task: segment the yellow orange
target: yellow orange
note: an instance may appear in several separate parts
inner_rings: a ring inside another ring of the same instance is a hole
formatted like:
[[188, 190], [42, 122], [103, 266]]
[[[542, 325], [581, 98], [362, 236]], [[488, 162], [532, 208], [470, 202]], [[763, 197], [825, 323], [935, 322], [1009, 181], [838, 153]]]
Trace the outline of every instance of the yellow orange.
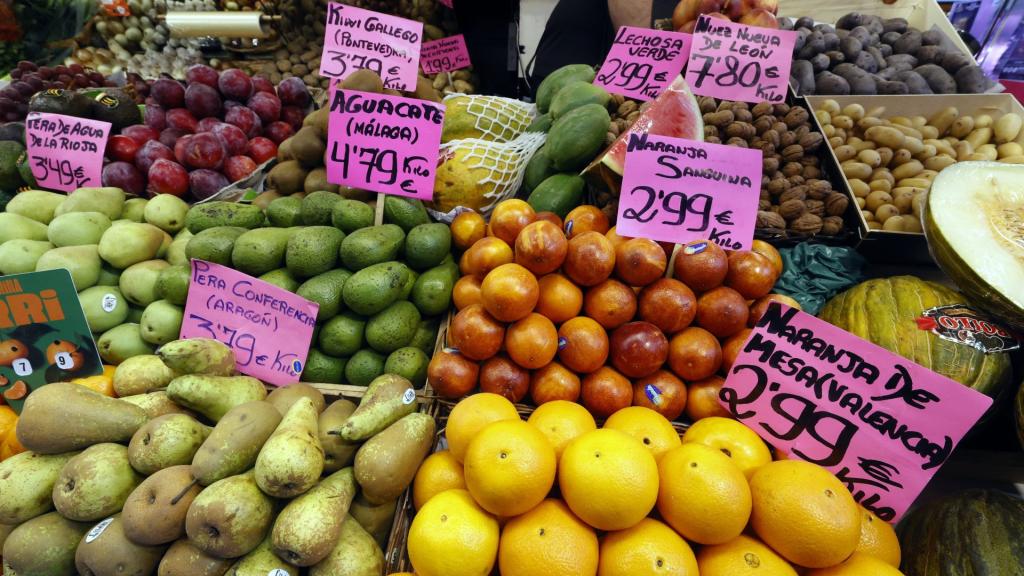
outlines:
[[599, 547], [598, 539], [593, 529], [577, 518], [562, 501], [548, 498], [529, 511], [507, 522], [502, 532], [499, 551], [499, 568], [502, 576], [573, 576], [581, 574], [593, 574], [597, 571]]
[[835, 565], [847, 558], [855, 549], [860, 539], [861, 511], [845, 485], [824, 468], [801, 460], [780, 460], [761, 466], [750, 479], [752, 502], [751, 524], [759, 538], [792, 563], [809, 568], [821, 568]]
[[534, 311], [549, 318], [552, 322], [559, 324], [578, 315], [583, 306], [583, 292], [579, 287], [562, 274], [549, 274], [539, 278], [539, 298]]
[[564, 449], [571, 441], [587, 432], [595, 430], [597, 426], [593, 417], [588, 410], [578, 403], [564, 400], [556, 400], [544, 403], [537, 407], [526, 421], [537, 428], [547, 439], [555, 451], [557, 458], [561, 458]]
[[747, 481], [742, 472], [731, 460], [719, 451], [701, 444], [690, 443], [671, 450], [664, 455], [659, 463], [660, 484], [657, 506], [660, 513], [667, 523], [688, 540], [707, 545], [721, 544], [730, 541], [741, 534], [749, 519], [751, 511], [751, 493]]
[[479, 393], [467, 397], [456, 404], [449, 416], [445, 431], [449, 449], [457, 461], [463, 462], [466, 451], [471, 440], [485, 427], [490, 423], [502, 420], [519, 420], [519, 416], [512, 402], [502, 396], [491, 393]]
[[797, 576], [796, 570], [787, 562], [770, 548], [758, 540], [746, 535], [741, 535], [727, 543], [702, 547], [696, 557], [701, 576]]
[[650, 451], [657, 461], [664, 453], [681, 445], [680, 437], [673, 426], [666, 418], [656, 411], [642, 406], [631, 406], [614, 412], [606, 421], [603, 428], [615, 429], [627, 433], [640, 441]]
[[758, 468], [772, 461], [771, 453], [764, 441], [752, 430], [737, 420], [723, 417], [708, 417], [697, 421], [688, 429], [682, 438], [683, 443], [700, 443], [720, 451], [730, 457], [748, 478]]
[[773, 268], [777, 271], [777, 276], [781, 276], [784, 269], [783, 261], [780, 253], [774, 246], [762, 240], [755, 239], [752, 244], [752, 251], [761, 255], [768, 259], [772, 264]]
[[860, 533], [860, 538], [855, 552], [873, 556], [895, 567], [899, 567], [901, 559], [901, 550], [898, 538], [891, 524], [879, 518], [867, 509], [860, 507], [861, 518]]
[[564, 499], [574, 513], [590, 526], [604, 531], [621, 530], [637, 525], [653, 509], [658, 493], [658, 466], [652, 454], [636, 439], [623, 432], [611, 429], [599, 429], [584, 434], [574, 440], [565, 448], [559, 463], [559, 485]]
[[488, 312], [498, 320], [504, 322], [513, 322], [526, 317], [534, 310], [539, 298], [539, 285], [534, 274], [519, 264], [511, 263], [499, 266], [488, 273], [481, 284], [481, 302]]
[[453, 220], [450, 226], [452, 242], [458, 250], [466, 250], [478, 240], [484, 237], [486, 232], [486, 223], [482, 215], [471, 210], [467, 210], [457, 215]]
[[73, 379], [69, 382], [81, 385], [106, 396], [115, 397], [116, 395], [113, 383], [113, 376], [108, 376], [105, 368], [103, 374], [92, 376]]
[[481, 279], [476, 276], [468, 275], [460, 278], [455, 284], [452, 295], [453, 303], [458, 311], [473, 304], [481, 304]]
[[408, 554], [417, 576], [487, 576], [491, 572], [496, 560], [499, 542], [499, 524], [493, 517], [478, 506], [466, 490], [448, 490], [430, 499], [416, 515], [411, 523], [408, 540]]
[[14, 434], [18, 419], [18, 416], [13, 409], [3, 404], [0, 408], [0, 444], [4, 441], [6, 437], [15, 435]]
[[415, 509], [419, 509], [435, 495], [450, 489], [466, 489], [465, 478], [462, 464], [457, 461], [449, 450], [443, 450], [432, 454], [425, 459], [417, 472], [413, 482], [413, 501]]
[[683, 538], [665, 524], [646, 517], [639, 523], [631, 528], [607, 534], [601, 542], [599, 566], [597, 576], [636, 576], [640, 575], [695, 576], [699, 574], [696, 558], [692, 550]]
[[554, 449], [538, 429], [519, 419], [495, 422], [482, 429], [470, 442], [465, 457], [465, 479], [467, 488], [482, 508], [497, 516], [510, 517], [525, 513], [541, 502], [550, 491], [556, 476], [557, 461]]
[[0, 461], [4, 460], [15, 455], [26, 451], [26, 449], [17, 438], [16, 434], [12, 430], [4, 439], [2, 445], [0, 445]]
[[903, 576], [903, 572], [879, 559], [869, 555], [860, 553], [855, 553], [847, 559], [838, 565], [807, 572], [807, 576]]

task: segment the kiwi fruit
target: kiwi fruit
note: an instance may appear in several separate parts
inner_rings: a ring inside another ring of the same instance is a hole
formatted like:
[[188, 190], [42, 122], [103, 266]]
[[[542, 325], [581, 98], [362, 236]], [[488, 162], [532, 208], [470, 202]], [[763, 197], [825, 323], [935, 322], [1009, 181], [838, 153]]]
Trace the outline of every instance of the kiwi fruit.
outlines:
[[276, 190], [268, 189], [254, 198], [252, 204], [265, 211], [272, 201], [282, 197]]
[[340, 186], [337, 193], [346, 199], [361, 201], [369, 201], [374, 195], [374, 193], [364, 190], [348, 186]]
[[275, 188], [279, 194], [286, 195], [290, 195], [304, 189], [303, 187], [307, 172], [296, 160], [288, 160], [279, 163], [273, 167], [268, 175], [269, 185]]
[[385, 92], [382, 80], [379, 75], [372, 71], [367, 69], [361, 69], [354, 72], [341, 82], [340, 87], [344, 89], [364, 92], [381, 93]]
[[328, 122], [329, 109], [325, 107], [317, 110], [306, 116], [306, 117], [303, 121], [303, 127], [312, 127], [316, 128], [318, 136], [323, 140], [327, 140]]
[[433, 86], [432, 81], [422, 76], [418, 76], [416, 88], [414, 92], [416, 98], [433, 102], [440, 103], [442, 100], [437, 90]]
[[324, 166], [324, 154], [326, 147], [323, 141], [319, 136], [315, 127], [310, 126], [302, 128], [291, 138], [290, 151], [294, 158], [306, 167]]
[[292, 136], [282, 141], [278, 148], [278, 153], [277, 158], [278, 162], [281, 162], [289, 160], [294, 160], [291, 148], [292, 140]]
[[308, 193], [316, 191], [326, 191], [334, 193], [338, 193], [338, 185], [334, 184], [328, 182], [326, 168], [322, 167], [311, 169], [304, 180], [304, 190]]

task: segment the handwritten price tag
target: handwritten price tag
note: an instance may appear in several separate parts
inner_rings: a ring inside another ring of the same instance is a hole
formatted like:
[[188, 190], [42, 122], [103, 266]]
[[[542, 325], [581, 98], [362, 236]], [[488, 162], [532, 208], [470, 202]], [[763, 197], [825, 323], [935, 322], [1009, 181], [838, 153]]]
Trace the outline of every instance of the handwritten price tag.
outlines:
[[327, 173], [329, 182], [361, 189], [428, 200], [432, 198], [445, 108], [442, 104], [415, 99], [332, 88], [330, 94], [329, 124], [327, 150]]
[[422, 23], [372, 11], [332, 2], [328, 6], [324, 45], [319, 74], [324, 76], [342, 80], [358, 69], [369, 69], [380, 75], [386, 88], [407, 91], [415, 90], [423, 27]]
[[692, 36], [688, 34], [623, 26], [619, 30], [606, 59], [595, 78], [594, 83], [610, 92], [641, 100], [653, 100], [681, 72], [687, 60], [691, 47]]
[[40, 187], [70, 192], [81, 187], [101, 186], [101, 176], [104, 153], [111, 126], [110, 122], [105, 122], [49, 113], [30, 113], [26, 120], [27, 149], [32, 173]]
[[731, 100], [759, 103], [765, 101], [775, 103], [782, 102], [786, 96], [796, 32], [755, 27], [701, 15], [696, 25], [685, 78], [696, 94]]
[[621, 235], [682, 244], [697, 239], [708, 239], [728, 250], [751, 249], [760, 192], [763, 153], [759, 150], [720, 145], [661, 136], [630, 134], [618, 210], [617, 229]]
[[295, 382], [303, 370], [312, 337], [319, 305], [268, 283], [223, 266], [201, 260], [192, 259], [192, 273], [180, 336], [184, 338], [214, 338], [233, 348], [238, 371], [276, 385], [284, 385]]
[[759, 433], [768, 443], [795, 456], [830, 469], [848, 487], [856, 500], [881, 518], [892, 522], [904, 513], [959, 442], [992, 403], [992, 399], [801, 311], [774, 303], [758, 323], [732, 367], [720, 394], [720, 403], [738, 419]]
[[442, 72], [449, 72], [470, 67], [471, 63], [467, 46], [463, 34], [457, 35], [423, 43], [420, 64], [425, 74], [432, 74]]

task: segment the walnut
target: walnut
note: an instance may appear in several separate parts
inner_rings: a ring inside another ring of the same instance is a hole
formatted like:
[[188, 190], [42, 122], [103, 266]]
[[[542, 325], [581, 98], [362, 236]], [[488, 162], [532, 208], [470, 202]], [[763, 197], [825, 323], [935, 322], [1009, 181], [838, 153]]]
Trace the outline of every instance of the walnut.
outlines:
[[845, 194], [837, 192], [830, 192], [824, 201], [826, 213], [830, 216], [842, 216], [848, 207], [848, 198]]
[[811, 235], [816, 234], [821, 231], [823, 224], [822, 218], [816, 215], [810, 213], [806, 213], [789, 223], [789, 229], [805, 234]]
[[790, 188], [784, 192], [779, 197], [778, 202], [782, 204], [790, 200], [798, 200], [802, 201], [806, 199], [808, 187], [806, 186], [797, 186]]
[[773, 179], [768, 185], [768, 191], [774, 195], [778, 195], [782, 193], [789, 188], [789, 184], [787, 180], [783, 179]]
[[717, 109], [717, 103], [713, 97], [701, 96], [699, 99], [699, 106], [702, 114], [715, 112]]
[[771, 115], [773, 112], [773, 105], [767, 102], [761, 102], [753, 107], [751, 111], [755, 118], [759, 118], [766, 115]]
[[782, 171], [783, 174], [788, 177], [797, 175], [803, 173], [803, 166], [796, 162], [788, 162], [783, 166]]
[[725, 132], [730, 137], [739, 137], [749, 141], [756, 133], [756, 129], [749, 123], [737, 120], [737, 121], [727, 126]]
[[726, 142], [727, 145], [747, 148], [749, 145], [746, 139], [738, 137], [730, 137]]
[[638, 109], [637, 111], [631, 112], [626, 118], [628, 124], [631, 125], [640, 117], [641, 112]]
[[805, 166], [813, 166], [817, 167], [819, 165], [820, 161], [818, 157], [814, 155], [803, 155], [799, 161]]
[[721, 110], [711, 113], [707, 113], [702, 116], [705, 124], [710, 124], [715, 126], [722, 127], [729, 125], [734, 121], [734, 115], [731, 110]]
[[738, 109], [734, 107], [733, 111], [737, 121], [746, 122], [750, 123], [753, 119], [753, 116], [749, 109], [742, 108]]
[[841, 216], [829, 216], [824, 218], [821, 233], [825, 235], [834, 236], [839, 235], [842, 231], [844, 227], [844, 222]]
[[622, 103], [626, 101], [625, 96], [618, 94], [611, 94], [611, 101], [614, 105], [615, 108], [618, 108]]
[[732, 105], [732, 109], [734, 110], [741, 109], [745, 110], [749, 110], [750, 105], [746, 102], [740, 101], [735, 101]]
[[803, 200], [793, 199], [779, 205], [779, 214], [788, 221], [793, 220], [804, 214], [807, 210], [807, 206]]
[[774, 123], [774, 117], [770, 116], [762, 116], [754, 119], [753, 125], [759, 135], [771, 130]]
[[773, 155], [777, 156], [775, 153], [776, 149], [774, 145], [768, 142], [762, 142], [757, 148], [761, 149], [763, 153], [763, 156]]
[[807, 208], [807, 211], [811, 213], [821, 217], [825, 216], [825, 203], [820, 200], [814, 200], [810, 199], [805, 201], [805, 204]]
[[807, 181], [808, 191], [808, 197], [817, 200], [824, 200], [833, 190], [829, 181], [812, 179]]
[[785, 103], [778, 103], [773, 106], [774, 114], [781, 116], [785, 116], [790, 110], [790, 106]]
[[786, 228], [786, 221], [779, 214], [769, 211], [759, 210], [756, 219], [756, 228], [761, 229], [771, 229], [782, 230]]
[[779, 167], [779, 160], [777, 157], [769, 156], [767, 154], [763, 156], [763, 172], [766, 174], [771, 174], [777, 171]]
[[791, 131], [780, 132], [780, 146], [785, 147], [796, 144], [797, 138], [795, 134]]
[[807, 151], [815, 151], [822, 143], [824, 139], [821, 133], [814, 132], [810, 132], [800, 137], [799, 142], [802, 147]]
[[809, 114], [806, 109], [800, 106], [793, 107], [785, 114], [784, 121], [790, 128], [797, 128], [797, 127], [807, 123], [809, 119]]
[[618, 106], [617, 112], [619, 116], [627, 117], [631, 112], [638, 110], [638, 102], [631, 100], [627, 100]]
[[776, 149], [780, 144], [780, 135], [778, 131], [773, 128], [773, 129], [764, 132], [761, 136], [764, 141], [771, 144]]
[[779, 133], [780, 135], [784, 133], [788, 132], [789, 128], [784, 122], [777, 120], [773, 123], [772, 129]]
[[810, 132], [810, 128], [807, 124], [803, 124], [805, 125], [798, 126], [794, 131], [798, 139], [802, 138]]
[[808, 180], [812, 179], [816, 179], [821, 177], [821, 170], [816, 166], [804, 166], [803, 177]]
[[709, 125], [705, 125], [704, 130], [705, 137], [713, 136], [718, 138], [719, 134], [719, 130], [717, 126]]
[[798, 162], [803, 158], [804, 150], [799, 144], [793, 144], [783, 148], [782, 152], [781, 152], [783, 159], [789, 162]]
[[711, 136], [709, 137], [705, 137], [705, 142], [717, 144], [721, 144], [721, 141], [719, 137], [715, 136]]
[[770, 200], [761, 199], [759, 200], [758, 211], [765, 211], [770, 209], [772, 205]]
[[799, 186], [805, 184], [805, 180], [803, 176], [799, 174], [787, 177], [790, 187]]

